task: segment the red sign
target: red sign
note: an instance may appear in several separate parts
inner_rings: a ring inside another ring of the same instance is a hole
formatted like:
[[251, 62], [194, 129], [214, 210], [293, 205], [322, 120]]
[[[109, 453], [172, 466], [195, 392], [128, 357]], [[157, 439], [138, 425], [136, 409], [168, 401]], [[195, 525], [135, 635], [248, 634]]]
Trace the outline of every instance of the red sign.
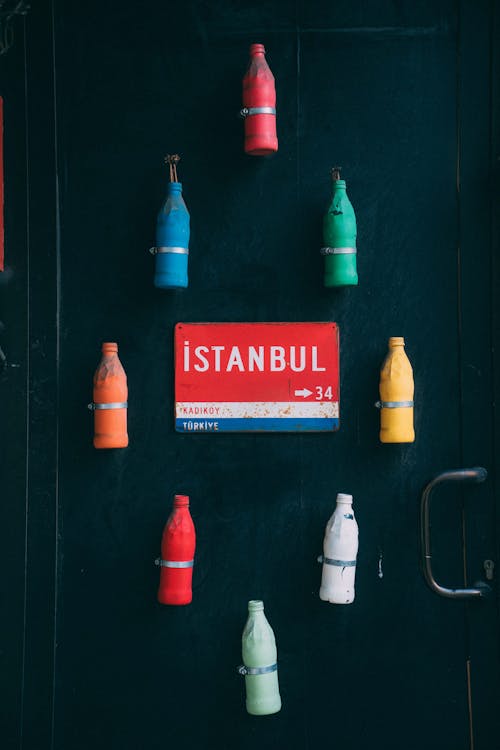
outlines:
[[335, 323], [323, 323], [177, 323], [175, 330], [175, 376], [176, 430], [183, 432], [254, 431], [329, 431], [339, 428], [339, 374], [338, 329]]

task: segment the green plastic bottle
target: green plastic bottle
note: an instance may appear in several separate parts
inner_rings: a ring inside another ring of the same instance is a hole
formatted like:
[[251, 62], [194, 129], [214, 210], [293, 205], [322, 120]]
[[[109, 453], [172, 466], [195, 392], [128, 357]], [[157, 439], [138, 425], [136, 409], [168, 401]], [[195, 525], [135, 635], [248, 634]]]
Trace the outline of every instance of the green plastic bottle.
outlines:
[[281, 707], [277, 669], [277, 650], [273, 631], [264, 614], [264, 603], [259, 600], [250, 600], [248, 604], [248, 618], [242, 636], [242, 652], [243, 664], [239, 669], [240, 673], [245, 675], [246, 695], [246, 707], [249, 714], [256, 715], [269, 715], [280, 711]]
[[324, 217], [323, 226], [323, 238], [325, 245], [321, 251], [325, 258], [325, 268], [324, 283], [325, 287], [353, 286], [358, 284], [358, 278], [356, 262], [356, 237], [357, 233], [355, 212], [346, 192], [346, 182], [340, 178], [340, 167], [332, 168], [333, 190], [332, 201]]

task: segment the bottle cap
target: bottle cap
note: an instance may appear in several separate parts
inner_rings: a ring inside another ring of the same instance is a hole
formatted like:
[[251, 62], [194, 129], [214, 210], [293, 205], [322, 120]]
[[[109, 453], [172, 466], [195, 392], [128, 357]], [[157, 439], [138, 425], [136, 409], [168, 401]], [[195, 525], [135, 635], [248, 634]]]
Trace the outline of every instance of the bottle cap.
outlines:
[[336, 502], [339, 503], [352, 504], [353, 500], [353, 496], [349, 494], [343, 493], [338, 493], [337, 495]]
[[116, 353], [118, 350], [118, 344], [114, 342], [103, 342], [102, 345], [102, 353], [105, 354]]
[[263, 44], [260, 43], [250, 44], [250, 55], [252, 56], [256, 54], [265, 54], [265, 48]]
[[248, 611], [251, 612], [260, 611], [264, 610], [264, 604], [262, 600], [250, 600], [248, 603]]
[[189, 507], [189, 496], [185, 495], [180, 495], [176, 494], [174, 497], [174, 508], [183, 507]]
[[345, 189], [346, 185], [345, 180], [341, 178], [341, 167], [337, 166], [332, 168], [331, 173], [333, 184], [334, 189], [337, 188]]
[[404, 346], [405, 342], [404, 337], [390, 337], [388, 342], [389, 348], [392, 348], [398, 346]]

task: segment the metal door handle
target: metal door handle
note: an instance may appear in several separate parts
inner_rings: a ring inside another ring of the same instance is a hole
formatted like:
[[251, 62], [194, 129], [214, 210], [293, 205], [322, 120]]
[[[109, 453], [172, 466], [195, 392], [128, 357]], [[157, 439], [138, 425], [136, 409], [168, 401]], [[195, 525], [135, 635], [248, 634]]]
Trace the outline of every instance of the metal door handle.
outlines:
[[480, 598], [487, 596], [492, 590], [485, 582], [476, 583], [473, 588], [447, 588], [437, 583], [433, 575], [431, 563], [432, 558], [431, 549], [430, 526], [430, 500], [432, 491], [440, 484], [451, 481], [464, 481], [483, 482], [487, 476], [487, 470], [482, 467], [473, 467], [475, 468], [446, 471], [438, 475], [428, 483], [422, 494], [420, 511], [421, 533], [421, 546], [422, 566], [425, 579], [430, 588], [436, 593], [444, 597], [457, 599]]

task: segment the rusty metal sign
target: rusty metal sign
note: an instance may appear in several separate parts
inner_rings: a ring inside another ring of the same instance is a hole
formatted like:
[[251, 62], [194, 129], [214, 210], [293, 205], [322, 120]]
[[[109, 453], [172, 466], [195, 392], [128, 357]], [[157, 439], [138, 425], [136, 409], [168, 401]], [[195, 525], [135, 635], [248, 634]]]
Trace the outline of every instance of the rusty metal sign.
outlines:
[[276, 431], [280, 432], [333, 431], [339, 427], [339, 341], [337, 324], [330, 322], [317, 323], [178, 323], [175, 328], [175, 429], [182, 433]]

